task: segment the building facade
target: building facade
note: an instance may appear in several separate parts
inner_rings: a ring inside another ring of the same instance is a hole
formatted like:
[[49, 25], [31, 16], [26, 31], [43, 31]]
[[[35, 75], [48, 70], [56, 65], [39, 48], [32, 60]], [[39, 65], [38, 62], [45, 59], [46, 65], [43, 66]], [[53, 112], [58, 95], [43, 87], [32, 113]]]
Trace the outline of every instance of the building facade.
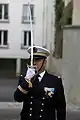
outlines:
[[[73, 3], [73, 12], [72, 21], [72, 25], [80, 25], [80, 13], [79, 15], [80, 7], [80, 0], [72, 0]], [[64, 0], [65, 2], [65, 6], [67, 6], [67, 5], [71, 0]]]
[[[31, 28], [30, 24], [29, 7], [29, 3], [28, 5], [29, 0], [0, 0], [0, 67], [0, 75], [2, 78], [5, 74], [5, 78], [7, 76], [17, 76], [23, 71], [24, 65], [25, 67], [27, 63], [27, 59], [29, 56], [28, 52], [27, 54], [27, 49], [31, 44]], [[55, 1], [51, 0], [50, 2], [47, 0], [31, 0], [30, 3], [31, 14], [33, 26], [33, 35], [34, 45], [39, 45], [47, 47], [49, 50], [51, 43], [53, 46], [54, 40], [54, 30], [55, 32], [54, 23], [55, 19], [54, 12], [54, 7]]]
[[66, 97], [67, 102], [69, 105], [70, 107], [70, 104], [72, 108], [74, 105], [74, 109], [79, 108], [80, 106], [80, 96], [78, 91], [80, 91], [80, 64], [79, 60], [80, 56], [79, 57], [80, 43], [80, 13], [79, 15], [80, 7], [80, 0], [74, 0], [72, 1], [73, 3], [73, 10], [72, 21], [72, 25], [65, 26], [63, 29], [63, 40], [64, 38], [63, 43], [63, 70], [62, 70], [64, 82]]

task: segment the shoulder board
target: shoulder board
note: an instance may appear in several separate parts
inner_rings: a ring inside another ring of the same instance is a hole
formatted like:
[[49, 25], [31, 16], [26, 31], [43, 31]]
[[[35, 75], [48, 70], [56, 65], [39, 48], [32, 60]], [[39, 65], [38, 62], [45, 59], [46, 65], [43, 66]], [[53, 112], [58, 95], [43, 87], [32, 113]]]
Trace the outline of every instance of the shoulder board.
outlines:
[[59, 75], [53, 75], [59, 79], [62, 77]]
[[61, 74], [60, 74], [52, 73], [54, 74], [50, 74], [59, 79], [62, 78]]
[[61, 78], [61, 76], [56, 76], [59, 78]]

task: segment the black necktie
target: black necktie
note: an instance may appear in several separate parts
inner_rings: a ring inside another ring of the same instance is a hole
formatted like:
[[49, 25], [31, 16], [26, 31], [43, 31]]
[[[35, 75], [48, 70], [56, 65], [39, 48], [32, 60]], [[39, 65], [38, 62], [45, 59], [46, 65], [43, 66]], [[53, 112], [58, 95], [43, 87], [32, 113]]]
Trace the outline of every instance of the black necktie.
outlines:
[[38, 85], [39, 83], [39, 79], [40, 75], [39, 74], [37, 75], [32, 79], [32, 83], [35, 85]]
[[38, 74], [36, 77], [36, 83], [38, 84], [39, 83], [39, 79], [40, 75]]

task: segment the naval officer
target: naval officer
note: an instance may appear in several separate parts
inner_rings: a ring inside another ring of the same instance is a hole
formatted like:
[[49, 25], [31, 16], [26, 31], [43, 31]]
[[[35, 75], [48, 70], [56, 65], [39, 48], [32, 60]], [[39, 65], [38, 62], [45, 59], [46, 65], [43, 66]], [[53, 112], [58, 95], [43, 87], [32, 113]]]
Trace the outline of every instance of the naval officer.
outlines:
[[[45, 69], [47, 61], [47, 58], [50, 54], [50, 52], [46, 49], [42, 47], [38, 46], [33, 46], [33, 62], [35, 67], [34, 68], [28, 67], [26, 72], [22, 75], [20, 76], [18, 85], [14, 93], [14, 99], [18, 102], [23, 102], [23, 106], [22, 110], [20, 114], [21, 118], [21, 120], [57, 120], [66, 120], [66, 104], [64, 92], [64, 88], [62, 83], [62, 79], [58, 76], [53, 75], [47, 72], [47, 70]], [[28, 52], [30, 55], [31, 58], [31, 47], [29, 47]], [[34, 69], [35, 68], [37, 69]]]

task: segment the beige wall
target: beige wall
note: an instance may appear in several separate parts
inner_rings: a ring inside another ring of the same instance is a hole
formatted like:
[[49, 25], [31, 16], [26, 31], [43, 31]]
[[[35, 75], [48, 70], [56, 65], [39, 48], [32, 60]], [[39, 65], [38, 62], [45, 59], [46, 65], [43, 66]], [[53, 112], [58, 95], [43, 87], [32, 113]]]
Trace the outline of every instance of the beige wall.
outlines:
[[80, 25], [80, 0], [73, 0], [73, 9], [74, 7], [73, 12], [73, 23], [71, 24], [76, 25]]
[[63, 45], [63, 67], [62, 74], [64, 79], [64, 83], [66, 94], [67, 102], [70, 103], [77, 105], [79, 105], [80, 107], [80, 92], [79, 94], [80, 90], [80, 52], [79, 54], [80, 48], [80, 26], [69, 26], [64, 28], [63, 37], [64, 40]]
[[[72, 24], [75, 25], [80, 25], [80, 12], [79, 14], [80, 8], [80, 0], [73, 0], [73, 13]], [[72, 0], [62, 0], [65, 2], [65, 6]]]

